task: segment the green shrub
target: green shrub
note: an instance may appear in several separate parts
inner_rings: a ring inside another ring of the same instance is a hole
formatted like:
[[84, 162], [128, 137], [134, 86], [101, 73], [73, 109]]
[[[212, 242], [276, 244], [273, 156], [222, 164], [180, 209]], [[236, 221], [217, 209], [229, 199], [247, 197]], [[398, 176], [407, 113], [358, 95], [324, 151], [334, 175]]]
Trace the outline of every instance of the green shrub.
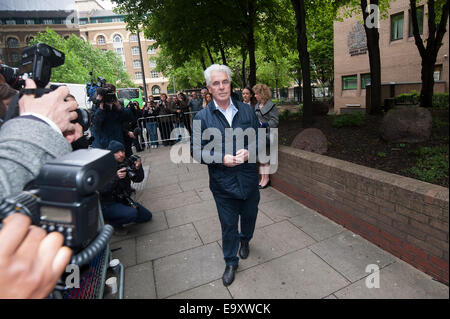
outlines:
[[350, 113], [341, 115], [334, 115], [333, 121], [332, 125], [337, 128], [346, 127], [362, 126], [364, 123], [365, 118], [365, 114], [361, 112], [352, 112], [354, 113]]
[[432, 107], [435, 108], [444, 109], [448, 109], [449, 107], [449, 93], [435, 93], [434, 95], [433, 93], [432, 103]]
[[291, 113], [290, 110], [286, 109], [279, 115], [279, 119], [282, 120], [288, 120], [290, 116]]
[[414, 90], [409, 93], [405, 93], [397, 95], [394, 99], [395, 100], [395, 104], [417, 105], [418, 105], [420, 101], [420, 94], [416, 91]]
[[448, 157], [449, 151], [449, 146], [437, 146], [435, 147], [423, 147], [413, 152], [420, 157], [419, 158], [416, 165], [408, 170], [408, 171], [416, 176], [420, 180], [431, 183], [436, 183], [440, 180], [444, 178], [448, 179], [449, 175], [449, 161]]

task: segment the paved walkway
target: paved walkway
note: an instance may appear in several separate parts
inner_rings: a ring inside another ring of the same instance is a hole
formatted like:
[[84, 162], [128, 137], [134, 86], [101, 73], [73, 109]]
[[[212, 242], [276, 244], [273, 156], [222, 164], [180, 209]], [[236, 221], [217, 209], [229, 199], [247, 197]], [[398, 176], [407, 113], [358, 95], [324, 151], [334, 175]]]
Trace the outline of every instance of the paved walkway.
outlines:
[[[433, 280], [427, 275], [344, 228], [272, 188], [262, 190], [258, 217], [254, 237], [250, 244], [250, 257], [241, 261], [233, 284], [228, 287], [223, 286], [221, 279], [225, 266], [221, 249], [221, 232], [215, 204], [208, 186], [208, 174], [206, 165], [194, 164], [176, 164], [170, 161], [170, 150], [167, 146], [154, 150], [141, 153], [145, 170], [151, 169], [147, 180], [138, 186], [136, 199], [153, 212], [153, 219], [150, 223], [129, 225], [130, 234], [126, 236], [115, 236], [110, 243], [114, 258], [119, 258], [125, 267], [124, 298], [135, 298], [232, 299], [253, 298], [262, 299], [333, 298], [449, 298], [448, 287]], [[371, 264], [380, 267], [379, 288], [367, 289], [366, 280], [374, 276], [365, 268]]]

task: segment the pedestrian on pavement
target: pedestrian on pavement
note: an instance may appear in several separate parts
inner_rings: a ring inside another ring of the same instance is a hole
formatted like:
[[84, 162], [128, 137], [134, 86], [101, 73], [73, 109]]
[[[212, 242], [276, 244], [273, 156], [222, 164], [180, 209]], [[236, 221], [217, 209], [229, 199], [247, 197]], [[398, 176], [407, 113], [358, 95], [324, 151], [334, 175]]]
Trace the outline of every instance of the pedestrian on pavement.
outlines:
[[[269, 155], [271, 138], [272, 140], [276, 135], [272, 129], [278, 127], [279, 118], [278, 117], [278, 112], [277, 108], [271, 99], [271, 90], [267, 85], [263, 84], [256, 84], [253, 88], [257, 102], [255, 109], [256, 117], [257, 115], [261, 128], [266, 128], [266, 134], [267, 138], [266, 143], [266, 155]], [[270, 163], [260, 163], [259, 171], [260, 177], [259, 188], [264, 189], [270, 185], [269, 170], [270, 172]]]
[[190, 100], [189, 101], [188, 106], [191, 108], [192, 112], [197, 112], [201, 110], [202, 108], [202, 99], [199, 98], [197, 92], [193, 91], [195, 92], [192, 92], [192, 96]]
[[[239, 250], [239, 257], [243, 259], [247, 258], [249, 254], [249, 242], [253, 236], [260, 197], [258, 186], [258, 177], [257, 164], [249, 161], [249, 156], [256, 159], [256, 155], [249, 152], [257, 152], [256, 147], [252, 147], [257, 140], [258, 120], [253, 109], [249, 106], [231, 98], [231, 70], [227, 66], [214, 64], [204, 71], [207, 86], [214, 99], [195, 116], [194, 130], [191, 139], [191, 151], [194, 159], [208, 166], [210, 182], [210, 188], [216, 204], [221, 225], [222, 235], [222, 248], [226, 265], [222, 278], [224, 286], [228, 286], [233, 282], [239, 261], [237, 255]], [[256, 139], [242, 138], [243, 149], [237, 150], [238, 138], [233, 139], [232, 154], [225, 153], [230, 147], [225, 147], [225, 130], [234, 129], [240, 129], [245, 130], [251, 128], [255, 131]], [[208, 128], [221, 131], [221, 148], [210, 148], [209, 143], [213, 141], [215, 137], [205, 133], [212, 140], [203, 140], [199, 137]], [[239, 216], [241, 233], [238, 232]], [[208, 157], [214, 160], [204, 160]], [[202, 123], [199, 127], [197, 123]]]
[[206, 101], [205, 97], [208, 92], [208, 89], [207, 88], [203, 88], [201, 91], [202, 103], [202, 109], [204, 109], [208, 103]]
[[172, 119], [173, 117], [172, 112], [170, 108], [170, 103], [166, 94], [162, 92], [161, 97], [161, 99], [159, 103], [160, 114], [159, 121], [160, 119], [159, 125], [159, 129], [161, 134], [161, 138], [164, 146], [172, 145], [173, 144], [171, 140], [170, 141], [170, 136], [172, 129]]
[[256, 98], [255, 98], [253, 90], [248, 86], [246, 86], [242, 91], [243, 103], [250, 105], [250, 106], [254, 109], [257, 102]]

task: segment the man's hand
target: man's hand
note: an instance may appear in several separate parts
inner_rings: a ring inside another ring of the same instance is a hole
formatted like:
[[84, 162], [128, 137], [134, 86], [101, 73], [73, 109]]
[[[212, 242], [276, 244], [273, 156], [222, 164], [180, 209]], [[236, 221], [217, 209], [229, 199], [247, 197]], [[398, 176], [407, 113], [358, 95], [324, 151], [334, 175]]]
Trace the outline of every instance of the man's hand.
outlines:
[[83, 136], [83, 130], [82, 126], [78, 123], [75, 123], [74, 128], [74, 130], [70, 132], [68, 131], [63, 134], [66, 139], [69, 143], [71, 143], [77, 140]]
[[129, 131], [128, 134], [129, 137], [133, 139], [136, 139], [136, 137], [133, 132]]
[[244, 149], [241, 149], [236, 152], [236, 156], [233, 156], [229, 154], [225, 155], [223, 159], [223, 164], [227, 167], [234, 167], [241, 164], [245, 163], [248, 159], [249, 155], [248, 150]]
[[[32, 95], [24, 95], [19, 101], [19, 107], [20, 113], [30, 112], [39, 114], [45, 116], [56, 124], [63, 134], [66, 132], [73, 132], [75, 129], [74, 124], [70, 122], [78, 117], [75, 111], [77, 107], [77, 102], [73, 100], [65, 101], [66, 98], [70, 92], [67, 86], [60, 86], [54, 91], [44, 95], [40, 98], [36, 98]], [[35, 89], [36, 85], [34, 81], [30, 79], [27, 79], [25, 88], [30, 89]]]
[[120, 178], [118, 179], [123, 179], [125, 178], [127, 174], [126, 169], [126, 167], [124, 167], [122, 168], [117, 171], [117, 176]]
[[72, 252], [70, 248], [62, 246], [65, 238], [58, 232], [53, 232], [47, 235], [45, 231], [39, 227], [35, 226], [30, 226], [31, 222], [30, 218], [19, 213], [14, 213], [6, 218], [3, 222], [3, 228], [0, 232], [0, 299], [11, 298], [44, 298], [50, 294], [66, 267], [70, 260]]
[[240, 164], [241, 164], [247, 161], [249, 156], [248, 150], [244, 149], [241, 149], [236, 152], [236, 157], [235, 155], [236, 161]]
[[139, 157], [139, 159], [135, 161], [135, 166], [138, 170], [142, 164], [142, 161]]

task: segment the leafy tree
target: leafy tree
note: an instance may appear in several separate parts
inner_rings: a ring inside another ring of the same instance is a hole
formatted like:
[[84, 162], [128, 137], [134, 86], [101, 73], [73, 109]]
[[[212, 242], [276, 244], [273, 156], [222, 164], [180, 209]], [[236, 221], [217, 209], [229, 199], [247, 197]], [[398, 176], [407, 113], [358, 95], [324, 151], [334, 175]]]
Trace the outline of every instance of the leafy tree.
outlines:
[[443, 44], [442, 41], [446, 31], [446, 26], [449, 15], [449, 2], [440, 0], [436, 1], [432, 0], [427, 0], [428, 16], [428, 36], [426, 40], [426, 47], [420, 35], [418, 23], [416, 0], [410, 0], [411, 18], [415, 43], [422, 59], [422, 67], [421, 74], [422, 86], [420, 96], [420, 106], [425, 107], [430, 107], [432, 103], [434, 82], [434, 78], [433, 74], [437, 56], [439, 50]]
[[68, 39], [64, 39], [52, 29], [47, 28], [45, 32], [39, 32], [34, 38], [31, 45], [41, 42], [45, 43], [61, 51], [65, 54], [65, 62], [62, 66], [52, 69], [51, 81], [55, 82], [72, 83], [86, 83], [90, 81], [89, 71], [93, 71], [94, 74], [104, 77], [109, 82], [115, 84], [119, 87], [130, 87], [134, 86], [127, 72], [124, 70], [121, 59], [112, 51], [103, 52], [99, 49], [94, 48], [91, 44], [72, 34]]

